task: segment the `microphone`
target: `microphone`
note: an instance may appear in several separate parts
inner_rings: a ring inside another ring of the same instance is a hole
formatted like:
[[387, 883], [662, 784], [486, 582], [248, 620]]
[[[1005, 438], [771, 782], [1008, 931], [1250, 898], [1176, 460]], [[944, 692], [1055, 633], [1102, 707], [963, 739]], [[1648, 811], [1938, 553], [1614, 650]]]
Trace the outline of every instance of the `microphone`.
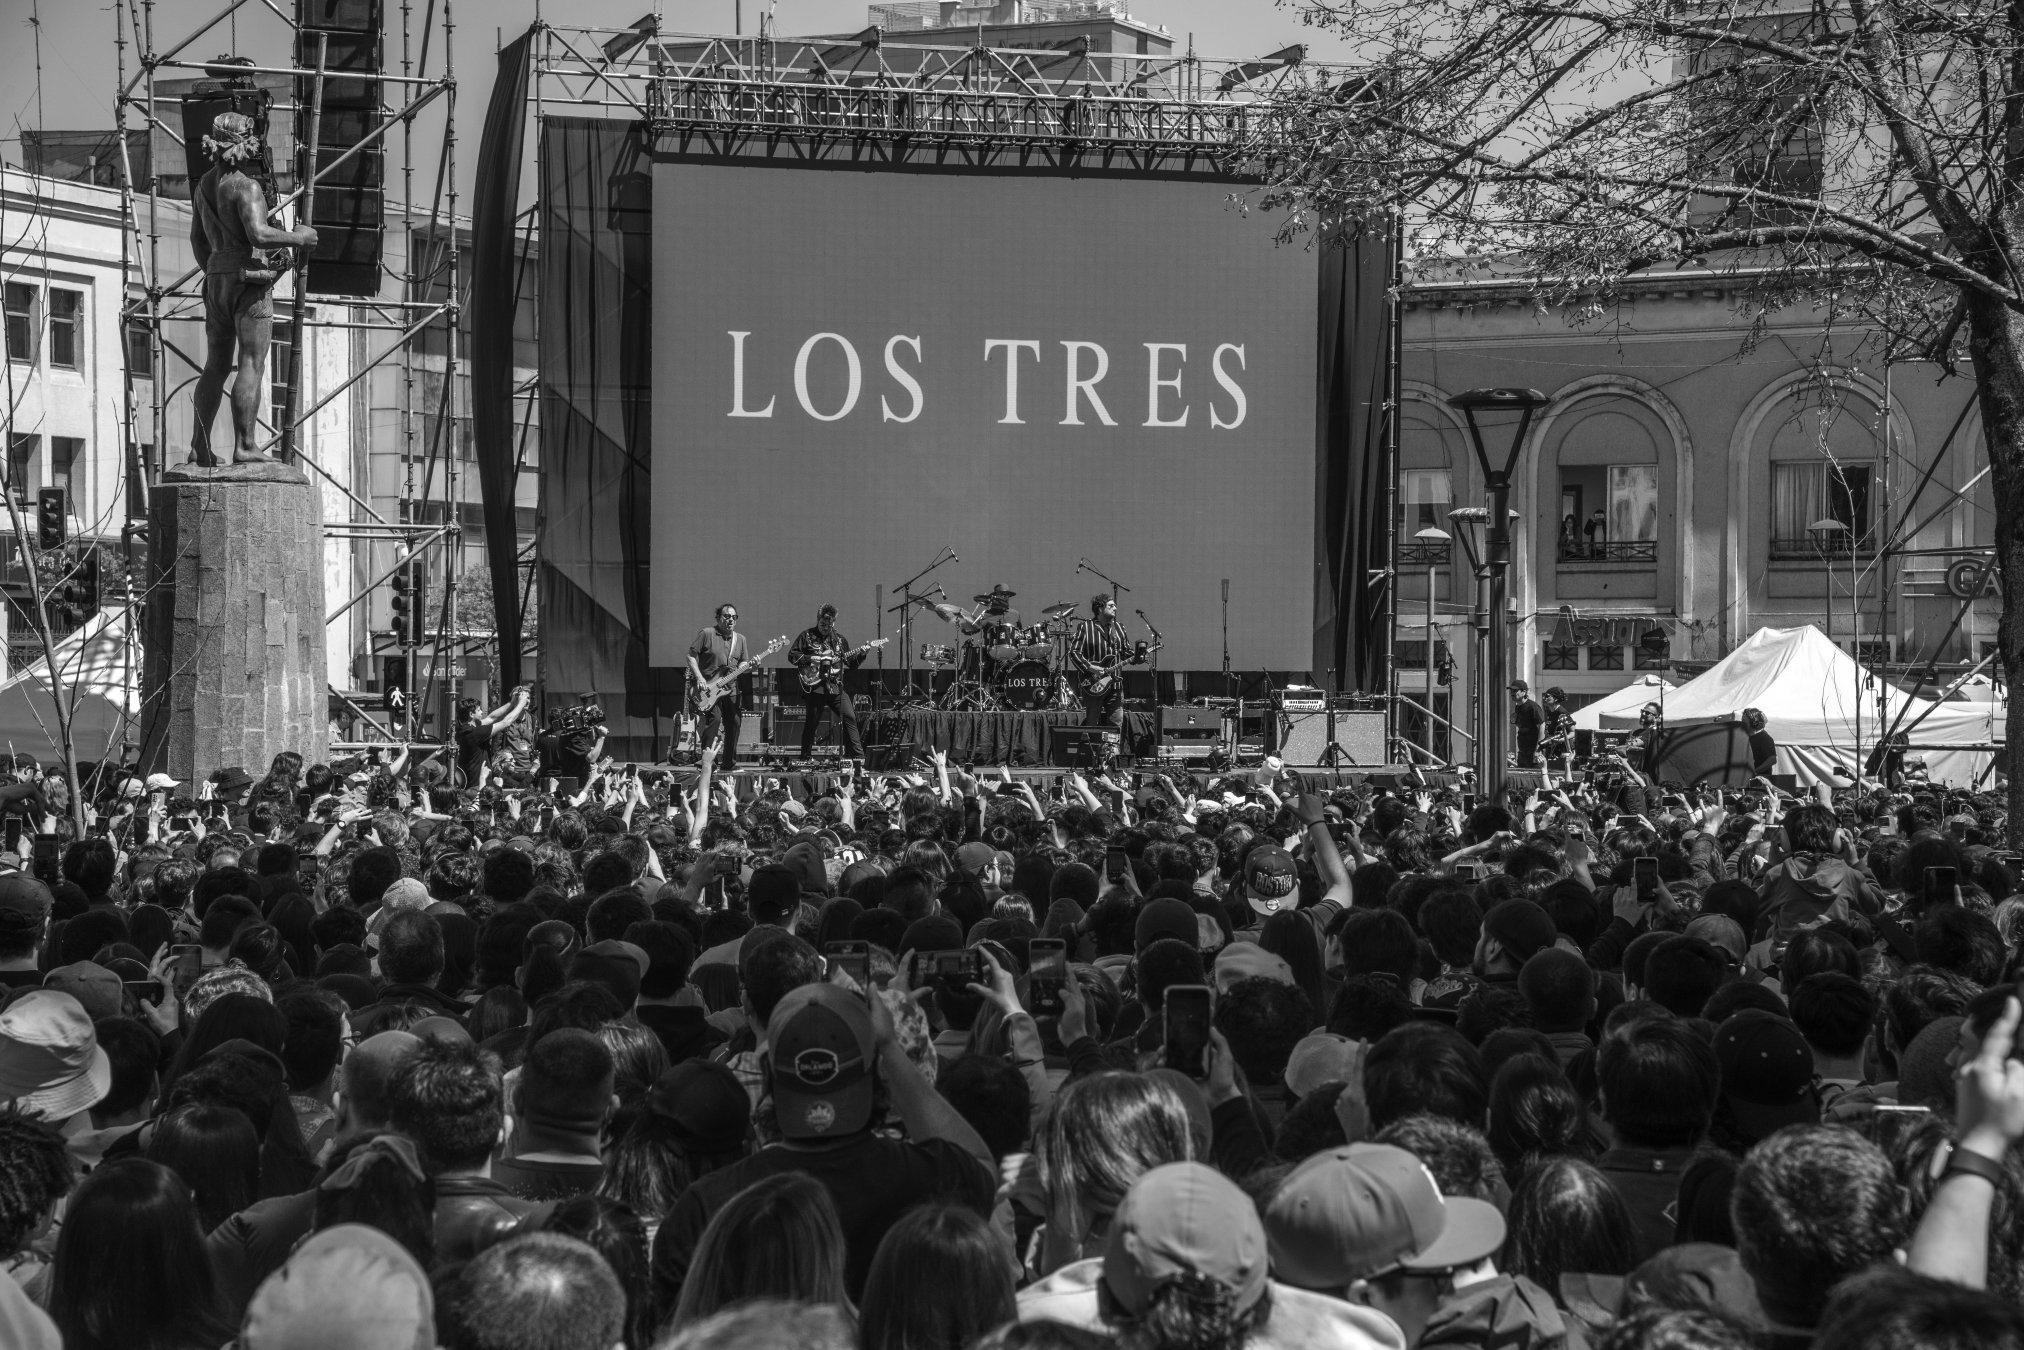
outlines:
[[1222, 600], [1226, 605], [1229, 599], [1230, 583], [1228, 577], [1221, 580]]
[[1135, 614], [1143, 619], [1145, 617], [1143, 609], [1136, 609]]
[[960, 557], [951, 548], [950, 553], [950, 561], [955, 562], [960, 562]]

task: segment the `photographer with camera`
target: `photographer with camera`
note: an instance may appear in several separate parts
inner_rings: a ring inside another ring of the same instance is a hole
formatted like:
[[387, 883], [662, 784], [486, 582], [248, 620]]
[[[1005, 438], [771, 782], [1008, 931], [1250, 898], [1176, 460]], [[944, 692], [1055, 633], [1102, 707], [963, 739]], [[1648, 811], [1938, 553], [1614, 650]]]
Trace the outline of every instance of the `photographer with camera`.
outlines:
[[481, 787], [483, 774], [496, 736], [519, 721], [529, 710], [531, 703], [531, 689], [523, 684], [516, 687], [506, 703], [488, 713], [481, 713], [478, 700], [471, 698], [460, 699], [457, 710], [457, 727], [454, 735], [456, 746], [456, 762], [463, 786]]
[[574, 777], [580, 787], [588, 783], [594, 766], [603, 756], [607, 733], [604, 710], [597, 703], [585, 703], [564, 712], [556, 734], [552, 761], [554, 774], [559, 777]]

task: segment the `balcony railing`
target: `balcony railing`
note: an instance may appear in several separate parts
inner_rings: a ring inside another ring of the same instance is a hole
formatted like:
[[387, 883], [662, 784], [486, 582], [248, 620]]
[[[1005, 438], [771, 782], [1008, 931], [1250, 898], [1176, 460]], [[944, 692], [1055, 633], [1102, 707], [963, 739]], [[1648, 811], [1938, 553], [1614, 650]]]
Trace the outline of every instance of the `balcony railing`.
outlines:
[[1450, 541], [1427, 541], [1409, 539], [1398, 542], [1398, 558], [1400, 566], [1446, 566], [1450, 561], [1452, 545]]
[[1564, 563], [1637, 563], [1657, 565], [1657, 540], [1579, 541], [1561, 540], [1558, 547], [1558, 561]]
[[1772, 538], [1770, 558], [1777, 560], [1818, 561], [1822, 559], [1848, 559], [1854, 556], [1872, 556], [1876, 551], [1876, 540], [1873, 532], [1852, 540], [1846, 532], [1838, 532], [1833, 539], [1817, 540], [1810, 536], [1798, 538]]

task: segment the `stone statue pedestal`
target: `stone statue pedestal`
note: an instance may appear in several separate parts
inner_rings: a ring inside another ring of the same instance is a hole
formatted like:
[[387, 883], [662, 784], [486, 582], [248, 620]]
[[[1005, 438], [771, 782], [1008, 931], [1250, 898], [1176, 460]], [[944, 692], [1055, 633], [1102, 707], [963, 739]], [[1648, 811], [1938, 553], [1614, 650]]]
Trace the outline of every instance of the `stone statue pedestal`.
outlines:
[[150, 588], [146, 603], [142, 766], [145, 772], [164, 772], [192, 786], [219, 768], [240, 767], [259, 778], [279, 751], [295, 750], [310, 764], [327, 757], [328, 707], [320, 495], [293, 464], [260, 464], [170, 468], [152, 491], [149, 518]]

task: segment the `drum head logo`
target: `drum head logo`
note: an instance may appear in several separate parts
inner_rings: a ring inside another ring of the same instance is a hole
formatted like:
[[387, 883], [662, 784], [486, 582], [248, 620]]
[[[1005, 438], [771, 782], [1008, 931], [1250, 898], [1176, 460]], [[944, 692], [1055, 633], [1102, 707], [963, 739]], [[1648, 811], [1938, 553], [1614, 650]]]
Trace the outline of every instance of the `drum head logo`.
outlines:
[[[797, 1054], [793, 1062], [793, 1073], [805, 1085], [819, 1088], [835, 1080], [840, 1071], [840, 1062], [835, 1052], [825, 1049], [808, 1049]], [[822, 1110], [829, 1110], [825, 1103]]]
[[835, 1108], [827, 1100], [819, 1100], [810, 1104], [804, 1111], [804, 1123], [812, 1132], [823, 1133], [833, 1127], [836, 1119]]

